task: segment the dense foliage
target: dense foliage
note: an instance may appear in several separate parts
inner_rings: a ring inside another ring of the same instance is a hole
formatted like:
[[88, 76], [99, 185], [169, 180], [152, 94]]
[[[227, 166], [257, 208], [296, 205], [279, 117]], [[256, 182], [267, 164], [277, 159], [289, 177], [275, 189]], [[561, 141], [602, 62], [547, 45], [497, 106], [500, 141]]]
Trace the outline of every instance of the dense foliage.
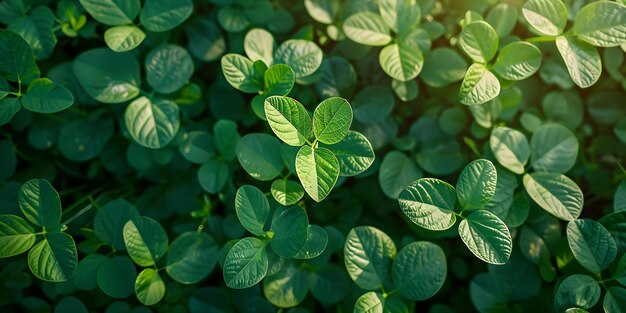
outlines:
[[626, 173], [621, 160], [626, 151], [626, 1], [540, 0], [2, 0], [0, 8], [0, 311], [13, 312], [382, 312], [626, 312]]

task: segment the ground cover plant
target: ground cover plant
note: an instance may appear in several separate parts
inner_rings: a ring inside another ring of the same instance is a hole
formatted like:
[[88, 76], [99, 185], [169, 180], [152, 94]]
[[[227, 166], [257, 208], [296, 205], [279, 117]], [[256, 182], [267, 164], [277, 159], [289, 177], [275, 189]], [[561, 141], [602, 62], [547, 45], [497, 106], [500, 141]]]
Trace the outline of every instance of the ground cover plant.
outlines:
[[430, 312], [626, 312], [626, 129], [626, 1], [539, 0], [1, 0], [0, 5], [0, 312]]

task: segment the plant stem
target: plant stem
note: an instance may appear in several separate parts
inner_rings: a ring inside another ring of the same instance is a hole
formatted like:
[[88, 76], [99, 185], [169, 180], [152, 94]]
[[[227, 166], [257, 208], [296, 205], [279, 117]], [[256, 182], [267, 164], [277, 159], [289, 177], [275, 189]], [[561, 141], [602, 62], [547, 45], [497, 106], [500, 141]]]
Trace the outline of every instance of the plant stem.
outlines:
[[548, 42], [555, 41], [556, 37], [554, 36], [536, 36], [538, 37], [533, 37], [525, 39], [525, 41], [530, 42]]

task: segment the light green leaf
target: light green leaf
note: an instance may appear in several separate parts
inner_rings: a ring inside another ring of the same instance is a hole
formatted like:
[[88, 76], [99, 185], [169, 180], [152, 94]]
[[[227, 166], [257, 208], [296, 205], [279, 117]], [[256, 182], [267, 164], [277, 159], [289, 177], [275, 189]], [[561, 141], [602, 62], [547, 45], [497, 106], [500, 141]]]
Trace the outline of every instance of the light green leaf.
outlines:
[[540, 173], [526, 174], [523, 179], [523, 183], [526, 190], [530, 197], [541, 207], [549, 213], [565, 221], [570, 221], [578, 218], [583, 208], [583, 193], [574, 181], [562, 174], [550, 173]]
[[496, 167], [489, 160], [483, 159], [478, 159], [468, 164], [461, 173], [456, 185], [457, 196], [460, 204], [463, 209], [482, 209], [493, 197], [496, 191], [497, 177]]
[[540, 127], [534, 132], [530, 142], [530, 157], [531, 165], [535, 171], [542, 171], [556, 173], [567, 173], [574, 165], [578, 156], [579, 144], [577, 138], [567, 127], [554, 123], [550, 123]]
[[383, 19], [390, 28], [397, 33], [404, 34], [411, 30], [419, 23], [421, 16], [421, 12], [420, 7], [415, 0], [381, 0], [379, 3], [379, 11]]
[[276, 43], [272, 34], [264, 29], [258, 28], [254, 28], [247, 33], [244, 39], [244, 50], [251, 61], [262, 60], [266, 65], [271, 67], [273, 63], [274, 59], [273, 55], [276, 48]]
[[281, 257], [290, 258], [297, 254], [304, 246], [307, 242], [308, 226], [308, 218], [306, 212], [300, 206], [292, 206], [284, 208], [279, 208], [274, 214], [271, 225], [271, 229], [274, 233], [274, 235], [270, 242], [273, 251]]
[[238, 161], [246, 172], [255, 179], [263, 181], [268, 181], [277, 177], [285, 166], [281, 156], [281, 144], [275, 137], [262, 133], [252, 133], [242, 137], [237, 144], [236, 150]]
[[491, 25], [483, 21], [478, 21], [470, 23], [463, 28], [459, 40], [459, 44], [462, 50], [474, 61], [480, 63], [488, 63], [495, 55], [498, 49], [499, 43], [498, 35]]
[[515, 26], [518, 19], [518, 8], [512, 4], [504, 3], [499, 3], [491, 9], [487, 15], [485, 20], [495, 29], [497, 33], [499, 38], [504, 38], [511, 33]]
[[562, 312], [571, 307], [578, 307], [584, 309], [588, 309], [594, 306], [599, 300], [601, 293], [600, 285], [591, 277], [587, 275], [572, 275], [565, 278], [558, 286], [554, 298], [554, 307], [557, 312]]
[[352, 108], [349, 103], [345, 99], [337, 97], [332, 97], [321, 102], [314, 111], [313, 120], [313, 131], [318, 141], [322, 143], [331, 145], [339, 142], [344, 139], [348, 132], [353, 118]]
[[424, 58], [421, 52], [418, 48], [412, 47], [401, 43], [399, 44], [392, 44], [387, 46], [380, 51], [379, 58], [379, 63], [384, 72], [393, 78], [403, 82], [411, 80], [418, 76], [421, 71], [424, 64]]
[[163, 281], [158, 273], [158, 270], [151, 268], [145, 268], [137, 277], [135, 283], [135, 293], [137, 297], [141, 303], [147, 306], [156, 304], [162, 299], [165, 294], [165, 285]]
[[472, 213], [459, 224], [459, 234], [462, 240], [474, 255], [485, 262], [493, 264], [505, 264], [508, 260], [512, 251], [512, 241], [510, 232], [506, 225], [494, 214], [485, 210], [479, 210]]
[[438, 245], [424, 241], [419, 241], [408, 244], [400, 250], [393, 264], [392, 270], [394, 283], [401, 295], [413, 301], [423, 301], [435, 295], [440, 289], [445, 281], [447, 273], [447, 264], [444, 252]]
[[242, 289], [253, 286], [262, 280], [266, 275], [268, 267], [268, 256], [265, 247], [266, 243], [256, 238], [246, 237], [237, 242], [229, 251], [224, 261], [223, 272], [224, 280], [229, 288]]
[[536, 46], [530, 43], [521, 41], [511, 43], [504, 47], [500, 52], [492, 68], [494, 72], [504, 79], [517, 81], [525, 79], [531, 76], [539, 70], [542, 60], [542, 53]]
[[587, 219], [578, 219], [569, 222], [567, 228], [567, 239], [569, 246], [577, 261], [585, 268], [593, 273], [599, 273], [610, 265], [617, 255], [617, 249], [615, 241], [607, 229], [599, 223], [593, 220]]
[[530, 30], [540, 35], [553, 36], [557, 36], [561, 34], [567, 23], [568, 15], [567, 9], [564, 3], [560, 0], [527, 0], [522, 7], [522, 14], [528, 22], [530, 27]]
[[292, 89], [295, 83], [296, 77], [294, 72], [289, 66], [282, 64], [277, 64], [272, 66], [265, 72], [264, 79], [265, 86], [264, 89], [264, 95], [269, 96], [284, 96], [288, 94]]
[[379, 15], [375, 13], [366, 11], [364, 12], [356, 13], [345, 20], [343, 24], [343, 30], [347, 37], [353, 41], [364, 45], [375, 46], [386, 46], [392, 39], [389, 28], [385, 23], [383, 18]]
[[193, 12], [193, 2], [190, 0], [146, 0], [140, 16], [141, 25], [146, 29], [153, 32], [163, 32], [168, 31], [183, 23]]
[[601, 75], [602, 69], [601, 59], [595, 47], [574, 37], [568, 36], [560, 36], [556, 38], [556, 45], [567, 67], [570, 76], [576, 85], [582, 88], [586, 88], [596, 83]]
[[323, 24], [332, 24], [335, 16], [339, 10], [340, 4], [331, 0], [305, 0], [304, 3], [306, 9], [309, 15], [315, 20]]
[[165, 147], [174, 137], [177, 133], [180, 126], [179, 108], [178, 105], [170, 100], [162, 99], [152, 99], [145, 97], [141, 97], [132, 102], [127, 108], [125, 112], [125, 124], [132, 138], [138, 143], [146, 148], [157, 149]]
[[256, 187], [249, 185], [245, 185], [238, 188], [235, 198], [235, 207], [238, 218], [243, 227], [251, 233], [255, 235], [262, 235], [264, 232], [263, 228], [270, 213], [270, 205], [264, 193]]
[[76, 269], [78, 263], [76, 246], [71, 236], [64, 233], [59, 232], [57, 233], [47, 233], [42, 241], [37, 244], [29, 251], [28, 258], [28, 265], [34, 275], [41, 280], [55, 282], [62, 282], [71, 279]]
[[140, 10], [141, 5], [140, 0], [80, 0], [80, 2], [87, 12], [95, 19], [99, 22], [108, 25], [114, 26], [119, 25], [132, 24], [135, 17], [136, 17]]
[[117, 199], [107, 203], [97, 212], [93, 222], [94, 233], [103, 242], [118, 250], [125, 250], [123, 232], [125, 224], [130, 220], [139, 216], [137, 209], [129, 202], [123, 199]]
[[454, 187], [441, 180], [432, 178], [424, 178], [414, 181], [399, 194], [398, 201], [402, 212], [414, 223], [421, 227], [431, 230], [444, 230], [453, 226], [456, 220], [454, 213], [454, 208], [456, 201], [456, 193]]
[[499, 95], [500, 91], [500, 84], [496, 76], [483, 65], [475, 63], [471, 65], [465, 74], [459, 93], [460, 102], [466, 105], [476, 105], [481, 104], [493, 99]]
[[133, 26], [116, 26], [111, 28], [110, 28], [105, 32], [104, 37], [105, 42], [110, 49], [116, 52], [124, 52], [129, 51], [134, 49], [142, 43], [146, 36], [146, 35], [140, 28]]
[[355, 131], [349, 131], [342, 141], [330, 146], [325, 146], [334, 153], [339, 163], [340, 169], [339, 176], [352, 176], [360, 174], [369, 168], [374, 161], [375, 155], [372, 147], [370, 143], [364, 135]]
[[396, 298], [388, 298], [377, 292], [371, 291], [364, 294], [357, 299], [354, 305], [354, 313], [409, 313], [408, 309], [404, 303], [400, 300]]
[[18, 255], [30, 249], [35, 244], [35, 232], [31, 225], [19, 216], [13, 215], [0, 215], [0, 258], [3, 258]]
[[59, 226], [61, 217], [61, 205], [59, 197], [56, 191], [46, 179], [31, 179], [21, 186], [19, 194], [19, 205], [22, 212], [29, 221], [35, 225], [47, 228], [53, 228]]
[[294, 181], [285, 179], [277, 179], [272, 183], [271, 187], [271, 191], [272, 195], [276, 201], [282, 205], [288, 206], [296, 203], [301, 200], [304, 195], [304, 190], [302, 186], [298, 183]]
[[17, 82], [28, 83], [34, 79], [39, 78], [40, 74], [40, 70], [35, 62], [33, 53], [29, 44], [25, 41], [23, 37], [16, 33], [11, 31], [0, 31], [0, 75], [10, 81]]
[[124, 227], [123, 232], [124, 240], [128, 254], [135, 263], [141, 266], [146, 267], [152, 266], [164, 256], [168, 248], [168, 238], [166, 232], [160, 224], [152, 218], [146, 217], [135, 217], [127, 222]]
[[215, 241], [211, 236], [203, 232], [191, 231], [182, 234], [173, 241], [168, 251], [166, 271], [174, 280], [182, 284], [191, 284], [199, 282], [207, 276], [213, 269], [217, 263], [217, 256], [219, 252], [219, 247]]
[[253, 62], [249, 59], [238, 54], [231, 53], [222, 57], [221, 62], [221, 66], [224, 76], [231, 86], [246, 93], [256, 93], [263, 88], [263, 83], [262, 81], [264, 73], [258, 73], [256, 68], [253, 67]]
[[194, 71], [194, 65], [193, 60], [186, 49], [176, 45], [168, 44], [163, 44], [151, 50], [145, 60], [145, 69], [148, 82], [157, 92], [167, 94], [172, 93], [180, 89], [188, 83]]
[[345, 242], [344, 251], [344, 259], [346, 268], [353, 281], [361, 288], [365, 290], [376, 290], [383, 286], [384, 282], [389, 279], [389, 269], [393, 260], [396, 256], [396, 246], [388, 235], [376, 228], [369, 226], [361, 226], [352, 229], [348, 234]]
[[614, 47], [626, 43], [626, 6], [622, 3], [610, 1], [600, 1], [589, 3], [578, 10], [575, 15], [573, 29], [574, 33], [578, 38], [595, 46], [604, 47]]
[[316, 257], [322, 254], [325, 250], [327, 246], [328, 242], [328, 234], [325, 229], [317, 225], [308, 225], [307, 234], [307, 238], [306, 243], [303, 247], [294, 257], [296, 259], [311, 259]]
[[323, 57], [323, 52], [314, 42], [300, 39], [291, 39], [283, 42], [274, 53], [274, 63], [277, 64], [282, 63], [292, 68], [297, 78], [302, 78], [313, 74], [321, 65]]
[[23, 107], [30, 111], [38, 113], [55, 113], [65, 110], [73, 104], [74, 98], [71, 92], [61, 85], [53, 83], [52, 81], [47, 78], [39, 78], [34, 80], [29, 84], [27, 92], [21, 99]]
[[274, 133], [283, 141], [289, 145], [294, 146], [302, 146], [311, 135], [312, 129], [312, 122], [309, 114], [302, 104], [292, 98], [280, 96], [272, 96], [265, 99], [264, 107], [267, 120]]
[[311, 198], [317, 202], [321, 202], [330, 192], [336, 183], [339, 176], [340, 166], [338, 161], [333, 152], [325, 148], [319, 147], [314, 149], [307, 145], [303, 145], [298, 152], [296, 158], [296, 172], [302, 185]]
[[500, 164], [512, 172], [520, 175], [524, 173], [524, 168], [530, 156], [530, 147], [525, 135], [518, 130], [506, 127], [498, 127], [493, 129], [490, 139], [490, 147], [493, 154]]
[[281, 308], [287, 308], [296, 306], [302, 302], [306, 296], [309, 290], [309, 273], [292, 262], [285, 266], [278, 272], [273, 275], [268, 275], [264, 282], [263, 289], [263, 293], [270, 303]]

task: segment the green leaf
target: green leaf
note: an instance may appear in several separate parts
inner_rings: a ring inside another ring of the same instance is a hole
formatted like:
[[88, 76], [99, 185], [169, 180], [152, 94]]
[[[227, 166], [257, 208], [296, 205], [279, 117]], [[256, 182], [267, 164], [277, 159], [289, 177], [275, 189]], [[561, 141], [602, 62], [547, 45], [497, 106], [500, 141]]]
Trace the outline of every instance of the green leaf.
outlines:
[[302, 146], [311, 135], [312, 129], [312, 122], [309, 114], [302, 104], [292, 98], [280, 96], [272, 96], [265, 99], [264, 108], [267, 120], [274, 133], [283, 141], [289, 145], [294, 146]]
[[379, 183], [384, 194], [388, 197], [393, 199], [397, 199], [402, 190], [417, 179], [421, 178], [423, 173], [417, 166], [414, 160], [408, 157], [404, 154], [398, 151], [391, 151], [384, 157], [379, 170]]
[[498, 127], [493, 129], [489, 142], [491, 150], [498, 162], [507, 169], [516, 174], [524, 174], [524, 168], [530, 156], [530, 147], [525, 135], [518, 130], [506, 127]]
[[568, 128], [559, 124], [551, 123], [542, 126], [535, 131], [530, 142], [530, 155], [531, 165], [535, 171], [542, 171], [556, 173], [567, 173], [574, 165], [578, 156], [579, 144], [577, 138]]
[[379, 2], [379, 8], [380, 14], [388, 26], [395, 32], [400, 34], [404, 34], [411, 30], [419, 23], [421, 16], [421, 12], [420, 7], [415, 0], [383, 0]]
[[529, 195], [538, 205], [549, 213], [565, 221], [570, 221], [578, 218], [583, 208], [583, 193], [574, 181], [562, 174], [550, 173], [534, 173], [530, 174], [526, 174], [523, 179], [523, 183], [526, 190]]
[[305, 244], [301, 250], [293, 257], [296, 259], [312, 259], [317, 257], [322, 254], [325, 250], [327, 246], [328, 242], [328, 234], [325, 229], [317, 225], [308, 225], [307, 234], [307, 239]]
[[0, 101], [0, 126], [6, 124], [11, 121], [13, 117], [21, 108], [21, 106], [19, 98], [6, 98], [1, 100]]
[[568, 36], [560, 36], [556, 38], [556, 45], [567, 67], [570, 76], [576, 85], [582, 88], [586, 88], [596, 83], [601, 75], [602, 69], [601, 59], [595, 47], [574, 37]]
[[271, 96], [284, 96], [288, 94], [292, 89], [295, 83], [296, 77], [294, 72], [289, 66], [282, 64], [277, 64], [272, 66], [265, 72], [264, 79], [265, 84], [264, 91], [264, 95]]
[[105, 204], [96, 214], [93, 221], [93, 227], [96, 236], [103, 242], [118, 250], [125, 250], [123, 232], [125, 224], [130, 220], [139, 216], [137, 209], [129, 202], [123, 199], [116, 199]]
[[230, 85], [235, 88], [246, 93], [256, 93], [263, 88], [262, 75], [265, 73], [258, 73], [256, 69], [253, 66], [253, 62], [249, 59], [238, 54], [231, 53], [222, 57], [221, 62], [221, 66], [224, 76]]
[[378, 292], [370, 291], [360, 296], [356, 301], [354, 307], [354, 313], [409, 313], [408, 309], [404, 303], [400, 300], [396, 298], [389, 298]]
[[73, 119], [65, 124], [59, 133], [58, 146], [64, 157], [70, 160], [80, 162], [90, 160], [100, 155], [106, 143], [113, 134], [114, 128], [112, 119], [97, 119], [93, 120], [81, 119]]
[[491, 25], [483, 21], [478, 21], [470, 23], [463, 28], [459, 40], [459, 44], [462, 50], [474, 61], [480, 63], [488, 63], [495, 55], [498, 49], [499, 44], [498, 35]]
[[166, 271], [174, 280], [182, 284], [191, 284], [199, 282], [207, 276], [213, 269], [217, 263], [217, 256], [219, 252], [218, 246], [214, 239], [206, 233], [202, 232], [191, 231], [182, 234], [173, 241], [168, 251]]
[[35, 79], [40, 77], [40, 71], [34, 59], [33, 53], [28, 43], [17, 33], [10, 31], [0, 31], [0, 75], [9, 81], [16, 82], [28, 83]]
[[383, 286], [384, 282], [389, 279], [389, 269], [393, 260], [396, 256], [396, 247], [390, 237], [383, 232], [376, 228], [368, 226], [361, 226], [352, 229], [348, 234], [345, 242], [344, 251], [344, 259], [346, 268], [352, 280], [361, 288], [365, 290], [376, 290]]
[[137, 297], [141, 303], [148, 306], [153, 305], [157, 303], [162, 299], [165, 294], [165, 285], [163, 281], [158, 273], [158, 270], [151, 268], [145, 268], [137, 277], [135, 283], [135, 293]]
[[456, 185], [457, 196], [460, 204], [463, 209], [479, 209], [484, 208], [486, 204], [490, 202], [496, 192], [497, 176], [496, 168], [489, 160], [483, 159], [478, 159], [468, 164], [461, 173]]
[[504, 3], [497, 3], [489, 12], [485, 20], [495, 29], [497, 33], [499, 38], [504, 38], [511, 33], [515, 26], [518, 19], [518, 8], [512, 4]]
[[289, 265], [285, 266], [277, 273], [273, 275], [268, 275], [264, 282], [263, 289], [263, 293], [269, 302], [281, 308], [287, 308], [296, 306], [302, 302], [306, 296], [309, 290], [309, 276], [307, 271], [301, 268], [291, 261]]
[[312, 272], [310, 277], [311, 283], [311, 293], [315, 299], [324, 304], [331, 304], [336, 303], [344, 299], [350, 291], [350, 286], [351, 282], [344, 268], [334, 264], [328, 264], [316, 272]]
[[158, 222], [151, 218], [147, 217], [135, 217], [128, 221], [123, 228], [123, 236], [127, 251], [132, 260], [137, 264], [144, 267], [152, 266], [164, 256], [168, 248], [168, 238], [166, 232]]
[[125, 298], [131, 295], [133, 292], [137, 274], [135, 266], [127, 256], [123, 255], [109, 257], [100, 265], [97, 271], [97, 283], [100, 289], [107, 295], [114, 298]]
[[304, 3], [306, 9], [309, 15], [315, 20], [323, 24], [332, 24], [333, 20], [335, 16], [339, 10], [339, 4], [335, 2], [327, 0], [305, 0]]
[[322, 143], [331, 145], [339, 142], [344, 139], [348, 132], [352, 122], [353, 114], [351, 106], [345, 99], [337, 97], [332, 97], [321, 102], [314, 111], [313, 120], [313, 131], [318, 141]]
[[379, 63], [384, 72], [394, 79], [404, 82], [411, 80], [418, 76], [421, 71], [424, 64], [424, 58], [420, 50], [414, 47], [401, 43], [397, 44], [391, 44], [385, 47], [380, 51], [379, 58]]
[[53, 29], [55, 22], [55, 17], [52, 11], [47, 6], [38, 6], [29, 12], [28, 16], [25, 15], [9, 24], [7, 30], [14, 31], [22, 36], [30, 46], [36, 59], [43, 59], [48, 58], [54, 49], [57, 42]]
[[330, 192], [335, 185], [339, 176], [340, 166], [338, 161], [333, 152], [325, 148], [319, 147], [314, 149], [307, 145], [301, 147], [297, 154], [295, 163], [296, 167], [296, 172], [301, 183], [307, 193], [311, 198], [317, 202], [321, 202]]
[[238, 142], [241, 138], [237, 130], [237, 124], [230, 120], [224, 120], [222, 119], [217, 121], [214, 125], [215, 145], [221, 156], [227, 160], [233, 160], [236, 156], [236, 146]]
[[252, 61], [262, 60], [268, 66], [272, 65], [274, 60], [273, 54], [276, 48], [276, 43], [272, 34], [264, 29], [258, 28], [254, 28], [247, 33], [244, 39], [244, 49], [247, 55], [250, 59]]
[[534, 45], [529, 42], [514, 42], [507, 45], [500, 51], [493, 67], [492, 68], [494, 72], [504, 79], [517, 81], [525, 79], [531, 76], [539, 70], [542, 60], [542, 55], [540, 50]]
[[370, 143], [364, 135], [355, 131], [349, 131], [343, 140], [331, 146], [325, 146], [334, 153], [339, 163], [340, 171], [339, 176], [355, 176], [367, 170], [372, 164], [374, 162], [375, 156], [373, 149]]
[[228, 163], [223, 160], [215, 159], [211, 159], [203, 164], [198, 170], [197, 174], [198, 180], [201, 186], [206, 192], [211, 193], [217, 193], [221, 191], [224, 187], [230, 176], [230, 171], [228, 165]]
[[400, 193], [398, 199], [399, 204], [402, 211], [411, 221], [421, 227], [431, 230], [444, 230], [453, 226], [456, 220], [454, 213], [454, 208], [456, 201], [456, 193], [454, 187], [441, 180], [432, 178], [422, 178], [413, 182]]
[[148, 82], [157, 92], [167, 94], [172, 93], [180, 89], [188, 83], [194, 71], [194, 64], [192, 59], [187, 50], [179, 46], [170, 44], [163, 44], [150, 51], [146, 58], [145, 63], [146, 74]]
[[430, 61], [424, 63], [424, 66], [420, 74], [420, 78], [428, 85], [434, 87], [442, 87], [455, 82], [462, 80], [468, 67], [467, 63], [463, 57], [455, 50], [443, 47], [441, 48], [437, 48], [428, 53], [425, 58]]
[[249, 185], [245, 185], [238, 188], [235, 198], [235, 207], [238, 218], [243, 227], [251, 233], [255, 235], [262, 235], [264, 232], [263, 228], [270, 213], [270, 205], [264, 193], [256, 187]]
[[423, 301], [435, 295], [440, 289], [445, 281], [447, 273], [447, 264], [444, 252], [438, 245], [424, 241], [419, 241], [408, 244], [400, 250], [393, 264], [392, 270], [393, 278], [396, 287], [403, 296], [413, 301]]
[[101, 102], [108, 103], [119, 103], [128, 101], [133, 99], [139, 95], [141, 82], [140, 69], [139, 65], [135, 57], [128, 53], [117, 53], [105, 48], [99, 48], [84, 52], [77, 57], [73, 63], [73, 70], [79, 83], [91, 97]]
[[193, 2], [190, 0], [146, 0], [140, 16], [141, 25], [151, 32], [163, 32], [171, 30], [182, 23], [189, 18], [193, 12]]
[[35, 244], [35, 232], [31, 225], [19, 216], [13, 215], [0, 215], [0, 258], [15, 256], [20, 254], [30, 249]]
[[554, 307], [557, 312], [564, 312], [567, 308], [576, 307], [587, 309], [593, 307], [599, 300], [601, 293], [600, 285], [591, 277], [587, 275], [571, 275], [564, 279], [558, 286], [554, 298]]
[[179, 108], [178, 105], [170, 100], [162, 99], [151, 99], [144, 96], [133, 101], [127, 108], [124, 115], [125, 124], [132, 138], [139, 144], [147, 148], [156, 149], [165, 147], [174, 137], [177, 133], [180, 126]]
[[258, 180], [267, 181], [274, 179], [280, 174], [284, 166], [280, 151], [281, 151], [281, 144], [277, 139], [269, 135], [261, 133], [252, 133], [242, 137], [237, 144], [236, 151], [239, 162], [243, 168], [249, 175]]
[[626, 289], [618, 287], [609, 287], [605, 296], [603, 303], [603, 307], [605, 312], [614, 312], [621, 313], [626, 312]]
[[296, 203], [301, 200], [304, 195], [304, 190], [302, 186], [296, 182], [291, 180], [283, 179], [277, 179], [272, 183], [271, 187], [271, 191], [272, 195], [277, 202], [282, 205], [288, 206]]
[[59, 232], [57, 233], [47, 233], [42, 241], [38, 243], [29, 251], [28, 258], [28, 264], [31, 271], [36, 277], [42, 280], [54, 282], [62, 282], [71, 279], [76, 269], [78, 263], [76, 246], [71, 236], [64, 233]]
[[104, 261], [108, 259], [107, 257], [101, 254], [91, 254], [85, 257], [79, 262], [74, 275], [72, 279], [73, 284], [79, 289], [84, 290], [94, 290], [97, 286], [97, 273], [100, 266]]
[[30, 222], [38, 226], [49, 228], [53, 228], [59, 226], [61, 217], [61, 205], [59, 197], [56, 191], [46, 179], [31, 179], [21, 186], [19, 194], [19, 205], [22, 212]]
[[119, 25], [132, 24], [134, 19], [139, 13], [141, 5], [140, 0], [80, 0], [81, 4], [92, 17], [99, 22], [104, 24], [114, 26]]
[[212, 61], [218, 59], [226, 50], [226, 44], [225, 39], [219, 27], [212, 20], [203, 18], [196, 18], [186, 29], [186, 33], [188, 40], [188, 48], [194, 56], [204, 61]]
[[540, 35], [553, 36], [557, 36], [561, 34], [567, 23], [568, 15], [567, 9], [564, 3], [560, 0], [527, 0], [522, 7], [522, 13], [529, 24], [530, 30]]
[[354, 111], [354, 118], [361, 122], [369, 124], [378, 123], [387, 117], [393, 110], [395, 103], [392, 91], [389, 86], [381, 85], [371, 85], [364, 88], [357, 94], [352, 103]]
[[617, 249], [615, 241], [607, 229], [599, 223], [593, 220], [587, 219], [578, 219], [569, 222], [567, 228], [567, 239], [569, 246], [577, 261], [585, 268], [593, 273], [599, 273], [610, 265], [617, 255]]
[[[192, 131], [184, 134], [181, 144], [179, 146], [179, 151], [184, 158], [190, 162], [200, 164], [207, 162], [216, 155], [216, 149], [214, 143], [214, 137], [209, 133], [205, 131]], [[236, 144], [236, 141], [232, 144]]]
[[140, 28], [133, 26], [116, 26], [108, 29], [107, 30], [104, 35], [104, 39], [108, 47], [112, 50], [116, 52], [124, 52], [129, 51], [134, 49], [142, 43], [146, 36], [146, 35]]
[[274, 233], [273, 237], [270, 242], [273, 251], [281, 257], [290, 258], [297, 254], [304, 246], [307, 242], [308, 226], [309, 224], [307, 215], [301, 207], [297, 206], [292, 206], [278, 209], [274, 214], [271, 225], [271, 229]]
[[508, 260], [512, 251], [512, 241], [510, 232], [506, 225], [494, 214], [485, 210], [479, 210], [472, 213], [459, 223], [459, 234], [462, 240], [474, 255], [485, 262], [493, 264], [505, 264]]
[[229, 251], [224, 261], [223, 272], [224, 279], [228, 287], [238, 289], [243, 289], [253, 286], [262, 280], [266, 275], [268, 267], [268, 256], [265, 247], [266, 243], [256, 238], [246, 237], [237, 242]]
[[274, 63], [277, 64], [282, 63], [292, 68], [297, 78], [302, 78], [310, 75], [317, 71], [321, 65], [323, 57], [323, 52], [314, 42], [306, 40], [296, 39], [291, 39], [283, 42], [274, 53]]
[[389, 28], [382, 17], [376, 13], [364, 11], [350, 16], [343, 22], [343, 31], [349, 39], [360, 44], [372, 46], [384, 46], [391, 42], [392, 39]]
[[604, 47], [614, 47], [626, 43], [626, 7], [623, 3], [607, 1], [600, 1], [587, 4], [577, 11], [574, 19], [573, 32], [578, 38], [595, 46]]
[[465, 74], [459, 93], [460, 102], [466, 105], [476, 105], [484, 103], [493, 99], [499, 95], [500, 91], [500, 84], [496, 76], [483, 65], [474, 63], [469, 68]]
[[46, 78], [39, 78], [34, 80], [29, 84], [27, 92], [21, 99], [23, 107], [30, 111], [38, 113], [54, 113], [62, 111], [73, 105], [74, 99], [73, 94], [61, 85], [53, 83], [52, 81]]

